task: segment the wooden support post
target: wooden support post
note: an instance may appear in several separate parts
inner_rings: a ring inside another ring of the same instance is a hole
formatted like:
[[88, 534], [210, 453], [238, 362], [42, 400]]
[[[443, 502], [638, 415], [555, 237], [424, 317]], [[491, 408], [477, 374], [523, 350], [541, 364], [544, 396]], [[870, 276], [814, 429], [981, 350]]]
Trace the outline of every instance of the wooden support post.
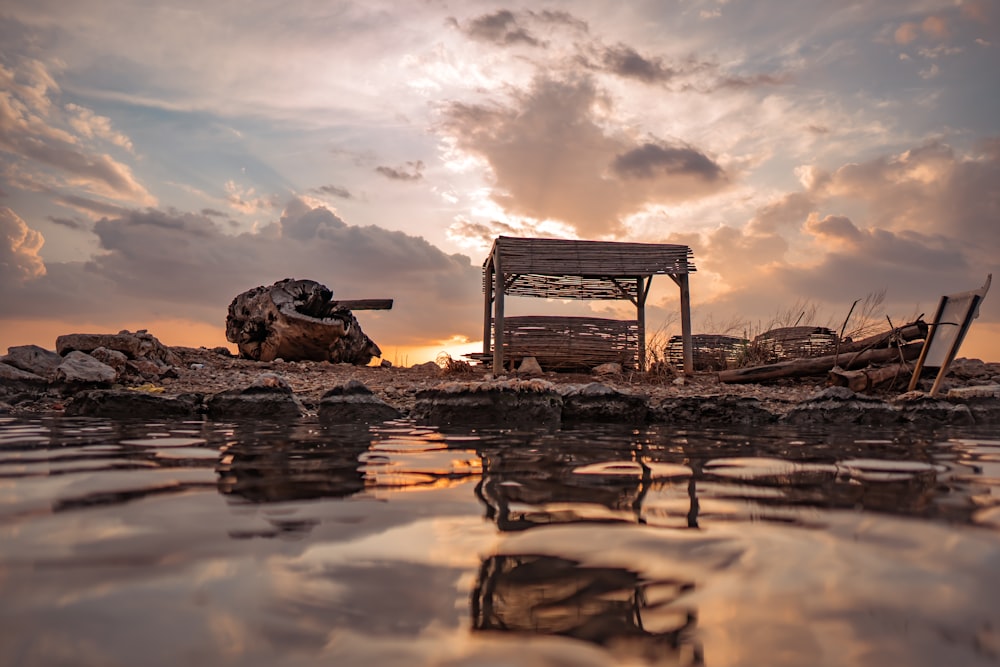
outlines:
[[[638, 353], [637, 366], [640, 371], [645, 371], [646, 346], [645, 335], [645, 302], [648, 285], [644, 283], [644, 278], [641, 276], [636, 278], [637, 286], [637, 298], [636, 302], [637, 308], [638, 338]], [[647, 280], [651, 282], [651, 275]]]
[[681, 326], [683, 350], [683, 368], [685, 373], [693, 373], [693, 351], [691, 327], [689, 275], [685, 273], [679, 276], [678, 282], [680, 290]]
[[491, 336], [493, 293], [493, 283], [494, 275], [492, 258], [488, 259], [484, 268], [484, 309], [483, 332], [483, 355], [489, 355], [491, 350]]
[[493, 347], [493, 372], [495, 376], [503, 373], [504, 313], [504, 301], [505, 283], [499, 244], [495, 244], [493, 260], [494, 276], [494, 302]]

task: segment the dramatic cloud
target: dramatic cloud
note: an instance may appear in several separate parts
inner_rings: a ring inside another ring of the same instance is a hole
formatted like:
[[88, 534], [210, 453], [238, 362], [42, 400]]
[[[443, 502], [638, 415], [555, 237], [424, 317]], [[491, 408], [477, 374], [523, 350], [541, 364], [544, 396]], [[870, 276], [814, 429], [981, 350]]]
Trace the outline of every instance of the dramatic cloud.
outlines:
[[5, 207], [0, 207], [0, 238], [4, 243], [0, 248], [0, 280], [5, 286], [5, 291], [11, 288], [12, 284], [45, 275], [45, 266], [38, 252], [45, 243], [42, 235], [28, 227], [25, 222], [10, 209]]
[[611, 101], [597, 89], [592, 79], [555, 80], [544, 78], [536, 80], [532, 89], [517, 96], [513, 107], [453, 104], [445, 110], [444, 128], [454, 139], [459, 148], [487, 160], [496, 181], [495, 201], [511, 214], [542, 220], [550, 219], [564, 222], [586, 236], [606, 236], [619, 230], [622, 219], [651, 205], [686, 201], [718, 191], [728, 185], [722, 167], [693, 147], [652, 140], [637, 142], [626, 134], [610, 133], [601, 122], [602, 115], [610, 113]]
[[0, 217], [5, 245], [0, 250], [4, 277], [14, 274], [22, 283], [7, 291], [0, 307], [0, 318], [37, 317], [81, 318], [87, 321], [170, 317], [223, 325], [228, 302], [239, 292], [287, 277], [314, 279], [327, 285], [341, 298], [394, 298], [394, 309], [387, 313], [358, 313], [364, 329], [377, 341], [386, 345], [417, 345], [458, 335], [476, 337], [480, 327], [480, 272], [466, 256], [445, 254], [421, 238], [379, 228], [349, 226], [326, 208], [311, 208], [299, 200], [291, 200], [279, 218], [257, 232], [228, 236], [206, 215], [148, 209], [98, 221], [94, 228], [102, 251], [86, 264], [51, 264], [47, 276], [37, 253], [42, 238], [6, 208]]
[[0, 150], [32, 170], [46, 168], [67, 187], [79, 188], [97, 195], [137, 205], [154, 205], [156, 200], [135, 178], [130, 168], [107, 154], [84, 145], [82, 139], [103, 139], [131, 151], [131, 145], [128, 138], [112, 129], [110, 120], [72, 103], [65, 108], [69, 116], [65, 116], [53, 105], [52, 98], [58, 92], [58, 88], [43, 63], [26, 59], [14, 70], [0, 64]]

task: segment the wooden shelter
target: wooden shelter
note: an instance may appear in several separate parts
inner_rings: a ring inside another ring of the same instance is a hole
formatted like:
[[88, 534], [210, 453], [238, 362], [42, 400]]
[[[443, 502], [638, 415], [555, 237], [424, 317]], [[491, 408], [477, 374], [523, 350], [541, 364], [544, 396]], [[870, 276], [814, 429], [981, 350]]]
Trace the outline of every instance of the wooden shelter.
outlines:
[[[517, 356], [539, 356], [538, 350], [548, 353], [551, 358], [564, 358], [568, 364], [624, 360], [626, 365], [645, 366], [645, 305], [653, 275], [668, 275], [679, 286], [682, 334], [684, 341], [683, 365], [686, 372], [693, 371], [691, 338], [689, 274], [696, 270], [691, 249], [684, 245], [509, 237], [499, 236], [483, 265], [484, 311], [484, 337], [483, 358], [489, 358], [492, 349], [493, 369], [504, 368], [505, 352], [512, 360]], [[562, 299], [629, 300], [636, 306], [636, 320], [609, 320], [598, 318], [553, 317], [505, 318], [503, 298], [507, 295]]]

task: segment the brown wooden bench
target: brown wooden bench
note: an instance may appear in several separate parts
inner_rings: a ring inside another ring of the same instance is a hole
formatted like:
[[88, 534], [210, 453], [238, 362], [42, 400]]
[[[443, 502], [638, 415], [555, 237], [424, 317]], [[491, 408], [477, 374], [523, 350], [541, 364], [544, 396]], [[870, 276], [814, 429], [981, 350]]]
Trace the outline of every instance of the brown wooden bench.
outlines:
[[[637, 356], [639, 329], [638, 320], [623, 320], [589, 317], [547, 316], [517, 316], [504, 318], [504, 359], [515, 368], [526, 357], [534, 357], [544, 370], [573, 370], [588, 371], [600, 364], [610, 362], [618, 363], [627, 368], [638, 368]], [[489, 363], [492, 359], [492, 352], [488, 354], [471, 354], [467, 356]]]

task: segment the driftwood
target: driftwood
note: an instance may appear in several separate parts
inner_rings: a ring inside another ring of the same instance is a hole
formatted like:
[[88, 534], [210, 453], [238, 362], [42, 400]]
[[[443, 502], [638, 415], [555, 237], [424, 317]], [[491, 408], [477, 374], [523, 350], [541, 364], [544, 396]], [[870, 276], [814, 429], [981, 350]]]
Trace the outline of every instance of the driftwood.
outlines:
[[391, 307], [391, 300], [334, 301], [332, 291], [315, 281], [286, 279], [269, 286], [262, 286], [237, 295], [229, 306], [226, 327], [227, 340], [237, 344], [241, 357], [262, 361], [271, 361], [278, 358], [288, 361], [306, 360], [365, 365], [374, 357], [381, 357], [381, 350], [363, 331], [348, 306], [372, 309]]
[[923, 343], [918, 342], [890, 348], [872, 349], [861, 352], [843, 352], [838, 355], [829, 355], [821, 357], [792, 360], [761, 366], [723, 371], [719, 373], [719, 381], [726, 383], [746, 383], [823, 374], [838, 366], [845, 369], [858, 368], [874, 363], [883, 363], [898, 360], [902, 353], [904, 361], [914, 360], [919, 356]]
[[911, 361], [918, 357], [923, 344], [908, 341], [923, 340], [927, 334], [927, 324], [921, 320], [857, 341], [839, 344], [839, 353], [818, 357], [798, 359], [763, 365], [719, 372], [719, 381], [726, 383], [747, 383], [824, 374], [836, 368], [846, 370], [862, 368], [868, 365], [899, 361], [902, 354], [902, 361]]
[[870, 390], [884, 383], [906, 375], [912, 372], [912, 367], [907, 364], [900, 363], [859, 370], [850, 370], [834, 369], [829, 372], [828, 383], [834, 386], [844, 386], [856, 392], [862, 392]]

